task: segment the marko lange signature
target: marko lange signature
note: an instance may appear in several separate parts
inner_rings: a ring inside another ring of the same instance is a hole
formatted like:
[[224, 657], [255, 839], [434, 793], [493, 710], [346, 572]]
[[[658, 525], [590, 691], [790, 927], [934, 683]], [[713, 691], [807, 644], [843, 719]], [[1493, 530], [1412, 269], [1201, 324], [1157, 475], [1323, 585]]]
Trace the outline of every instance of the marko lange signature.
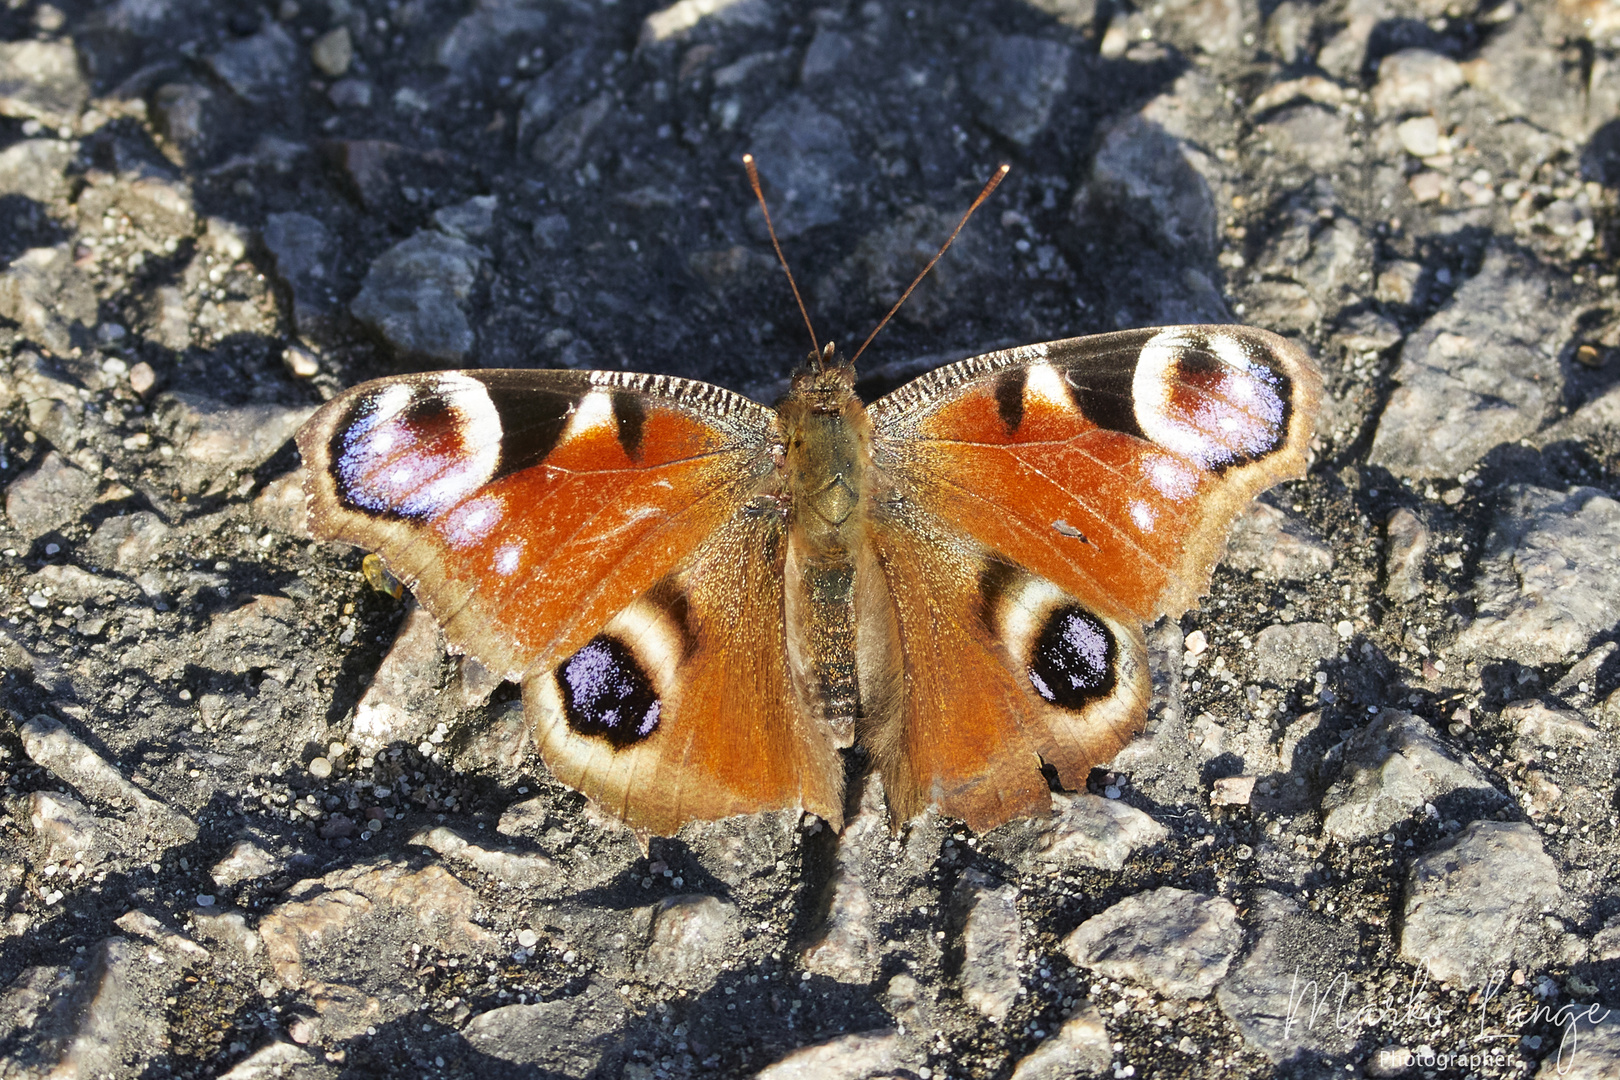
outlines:
[[[1324, 985], [1314, 978], [1302, 979], [1296, 964], [1282, 1031], [1285, 1042], [1296, 1030], [1312, 1031], [1331, 1009], [1334, 1028], [1341, 1033], [1403, 1022], [1441, 1029], [1460, 1011], [1431, 999], [1427, 993], [1429, 978], [1426, 970], [1415, 971], [1403, 999], [1394, 991], [1354, 1007], [1349, 1000], [1354, 987], [1347, 972], [1338, 972]], [[1598, 1004], [1536, 1002], [1503, 1006], [1498, 1000], [1494, 1017], [1492, 1007], [1508, 977], [1505, 971], [1495, 971], [1478, 990], [1477, 998], [1467, 1010], [1470, 1016], [1464, 1032], [1475, 1044], [1488, 1044], [1518, 1039], [1525, 1029], [1543, 1022], [1561, 1030], [1556, 1066], [1561, 1074], [1571, 1064], [1578, 1045], [1577, 1024], [1583, 1019], [1595, 1025], [1610, 1016], [1610, 1010]]]

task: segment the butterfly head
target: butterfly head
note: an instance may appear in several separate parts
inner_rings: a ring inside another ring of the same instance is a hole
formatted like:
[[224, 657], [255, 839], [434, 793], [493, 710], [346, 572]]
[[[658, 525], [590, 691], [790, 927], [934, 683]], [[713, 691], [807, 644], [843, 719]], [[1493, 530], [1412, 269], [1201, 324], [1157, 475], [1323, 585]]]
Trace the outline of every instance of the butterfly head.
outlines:
[[804, 403], [810, 412], [842, 413], [846, 403], [853, 395], [855, 372], [853, 364], [837, 355], [834, 342], [827, 342], [824, 346], [809, 353], [805, 364], [796, 370], [792, 379], [790, 396]]

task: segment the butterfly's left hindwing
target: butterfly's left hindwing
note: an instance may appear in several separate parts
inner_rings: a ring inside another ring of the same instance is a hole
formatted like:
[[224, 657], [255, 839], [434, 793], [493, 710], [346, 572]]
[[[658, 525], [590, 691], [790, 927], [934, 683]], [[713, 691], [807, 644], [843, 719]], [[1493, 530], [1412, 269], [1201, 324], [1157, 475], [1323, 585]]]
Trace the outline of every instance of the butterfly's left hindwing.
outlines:
[[871, 572], [865, 576], [858, 602], [863, 641], [860, 659], [864, 712], [858, 731], [884, 781], [892, 822], [899, 824], [932, 805], [982, 832], [1013, 818], [1045, 814], [1052, 804], [1043, 766], [1050, 766], [1066, 788], [1084, 788], [1089, 769], [1112, 758], [1138, 730], [1151, 693], [1140, 625], [1098, 611], [915, 507], [875, 508], [871, 529]]
[[673, 832], [685, 820], [799, 805], [838, 820], [842, 771], [787, 679], [782, 572], [754, 498], [774, 477], [772, 411], [717, 387], [668, 377], [604, 372], [493, 370], [408, 375], [364, 384], [325, 404], [299, 434], [313, 533], [377, 551], [439, 622], [452, 646], [509, 679], [521, 679], [546, 761], [565, 781], [651, 832]]

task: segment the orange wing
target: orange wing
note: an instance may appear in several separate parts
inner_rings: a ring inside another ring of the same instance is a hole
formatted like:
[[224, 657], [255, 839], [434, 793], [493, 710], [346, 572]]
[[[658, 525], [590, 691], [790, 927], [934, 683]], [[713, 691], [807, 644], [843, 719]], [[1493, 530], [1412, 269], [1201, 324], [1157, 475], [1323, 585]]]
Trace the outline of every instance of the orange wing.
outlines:
[[1206, 591], [1232, 522], [1255, 494], [1280, 481], [1302, 475], [1322, 384], [1315, 366], [1297, 346], [1269, 332], [1234, 325], [1137, 330], [1030, 346], [975, 358], [930, 373], [877, 402], [870, 410], [877, 433], [873, 457], [907, 499], [1096, 608], [1143, 621], [1183, 612]]
[[1179, 615], [1205, 590], [1232, 521], [1257, 491], [1302, 471], [1320, 390], [1319, 375], [1300, 349], [1268, 333], [1240, 327], [1186, 327], [1121, 333], [1037, 345], [967, 360], [918, 379], [873, 405], [873, 464], [885, 488], [873, 494], [868, 572], [861, 577], [863, 740], [882, 773], [895, 821], [933, 805], [981, 830], [1047, 809], [1046, 766], [1071, 788], [1082, 786], [1090, 768], [1110, 760], [1141, 727], [1150, 695], [1141, 624], [1162, 614]]
[[863, 575], [857, 602], [863, 637], [859, 659], [864, 712], [857, 728], [883, 778], [893, 824], [897, 826], [931, 805], [983, 832], [1015, 817], [1045, 815], [1052, 807], [1045, 765], [1069, 788], [1083, 787], [1091, 767], [1111, 759], [1139, 729], [1151, 692], [1141, 627], [1087, 608], [1073, 597], [913, 507], [875, 512], [870, 533], [873, 571]]
[[772, 411], [714, 386], [661, 376], [565, 371], [467, 371], [405, 376], [363, 384], [323, 406], [299, 434], [313, 533], [377, 551], [439, 622], [452, 646], [508, 678], [524, 680], [527, 711], [537, 726], [543, 755], [559, 777], [648, 830], [671, 833], [685, 820], [799, 805], [838, 820], [842, 773], [791, 678], [783, 638], [781, 546], [767, 534], [781, 519], [756, 513], [755, 498], [774, 481]]

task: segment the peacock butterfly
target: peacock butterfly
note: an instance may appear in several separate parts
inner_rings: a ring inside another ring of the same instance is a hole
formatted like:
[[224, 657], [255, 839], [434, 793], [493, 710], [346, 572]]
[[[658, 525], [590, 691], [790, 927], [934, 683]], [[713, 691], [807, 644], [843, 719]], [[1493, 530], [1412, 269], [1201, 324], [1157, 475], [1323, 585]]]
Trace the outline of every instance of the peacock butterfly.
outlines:
[[526, 717], [551, 773], [644, 832], [669, 835], [686, 822], [796, 806], [841, 826], [845, 746], [867, 747], [897, 824], [932, 806], [980, 831], [1050, 809], [1048, 765], [1065, 787], [1079, 787], [1142, 727], [1150, 694], [1143, 623], [1184, 612], [1206, 589], [1233, 520], [1260, 490], [1304, 472], [1321, 377], [1301, 348], [1265, 330], [1219, 325], [1130, 330], [996, 351], [935, 370], [866, 406], [854, 393], [855, 369], [828, 344], [813, 351], [774, 410], [714, 385], [662, 375], [570, 370], [473, 370], [404, 375], [360, 384], [325, 404], [298, 433], [313, 533], [377, 551], [441, 624], [451, 646], [522, 686]]

